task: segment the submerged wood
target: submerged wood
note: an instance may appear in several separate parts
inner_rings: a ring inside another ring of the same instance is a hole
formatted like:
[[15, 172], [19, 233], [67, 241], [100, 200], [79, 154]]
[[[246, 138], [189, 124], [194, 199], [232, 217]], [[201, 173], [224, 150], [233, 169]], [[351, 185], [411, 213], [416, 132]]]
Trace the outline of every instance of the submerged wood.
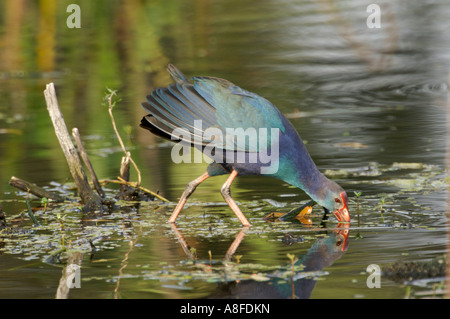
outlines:
[[102, 200], [100, 196], [95, 193], [90, 186], [85, 173], [82, 167], [78, 152], [73, 143], [68, 132], [63, 116], [60, 110], [53, 82], [46, 86], [44, 92], [47, 108], [54, 126], [55, 132], [65, 156], [72, 176], [73, 177], [82, 201], [84, 205], [84, 210], [91, 211], [98, 209], [103, 210]]
[[21, 179], [14, 176], [12, 176], [8, 184], [23, 191], [28, 192], [40, 198], [45, 198], [50, 199], [56, 202], [64, 202], [65, 198], [59, 195], [52, 192], [47, 191], [44, 189], [38, 186], [27, 181]]

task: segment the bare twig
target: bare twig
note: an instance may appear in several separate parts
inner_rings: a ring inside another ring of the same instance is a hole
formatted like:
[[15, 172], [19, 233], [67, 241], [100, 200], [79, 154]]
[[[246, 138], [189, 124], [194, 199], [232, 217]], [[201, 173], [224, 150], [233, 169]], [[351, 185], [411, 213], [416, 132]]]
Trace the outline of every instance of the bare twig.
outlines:
[[[108, 104], [108, 111], [112, 122], [113, 128], [117, 137], [121, 147], [126, 156], [128, 152], [118, 131], [115, 121], [113, 113], [113, 109], [117, 101], [113, 101], [114, 96], [116, 96], [117, 92], [113, 90], [108, 89], [109, 93], [106, 97], [106, 100]], [[141, 182], [141, 174], [139, 169], [137, 165], [134, 161], [130, 155], [130, 161], [133, 165], [138, 175], [138, 180], [137, 185], [140, 186]]]

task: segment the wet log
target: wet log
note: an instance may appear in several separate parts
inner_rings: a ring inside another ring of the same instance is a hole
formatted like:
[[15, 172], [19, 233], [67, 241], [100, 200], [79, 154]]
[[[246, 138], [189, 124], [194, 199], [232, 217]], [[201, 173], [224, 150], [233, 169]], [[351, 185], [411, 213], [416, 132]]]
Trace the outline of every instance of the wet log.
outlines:
[[62, 114], [60, 110], [53, 82], [46, 86], [44, 93], [48, 111], [54, 127], [56, 135], [67, 161], [70, 171], [78, 190], [78, 192], [84, 206], [83, 210], [88, 211], [93, 211], [97, 209], [103, 210], [102, 200], [100, 196], [95, 193], [90, 186], [85, 173], [81, 164], [81, 161], [76, 148], [72, 141], [68, 131]]
[[8, 184], [23, 191], [28, 192], [40, 198], [46, 198], [52, 200], [56, 202], [64, 202], [65, 198], [59, 195], [52, 192], [47, 191], [44, 189], [36, 185], [29, 182], [16, 177], [12, 176]]

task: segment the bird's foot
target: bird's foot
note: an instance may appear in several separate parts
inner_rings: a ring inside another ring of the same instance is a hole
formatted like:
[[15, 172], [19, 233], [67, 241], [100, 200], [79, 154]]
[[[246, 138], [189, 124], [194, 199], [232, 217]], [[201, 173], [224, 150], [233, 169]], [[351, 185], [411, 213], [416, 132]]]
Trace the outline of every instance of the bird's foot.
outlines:
[[[269, 214], [263, 218], [267, 221], [275, 222], [273, 221], [285, 221], [295, 219], [299, 220], [302, 224], [310, 226], [311, 224], [312, 226], [312, 221], [309, 217], [312, 211], [312, 205], [308, 205], [309, 203], [308, 204], [290, 211], [291, 212], [285, 213], [277, 212], [273, 212]], [[297, 213], [300, 209], [300, 213], [297, 214]]]

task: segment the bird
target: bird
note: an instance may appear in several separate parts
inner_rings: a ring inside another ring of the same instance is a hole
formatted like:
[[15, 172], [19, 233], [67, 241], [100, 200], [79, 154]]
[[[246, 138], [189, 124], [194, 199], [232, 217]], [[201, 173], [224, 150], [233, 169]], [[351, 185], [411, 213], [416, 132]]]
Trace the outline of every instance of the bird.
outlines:
[[290, 121], [271, 102], [257, 94], [246, 90], [225, 79], [209, 76], [195, 76], [189, 79], [173, 64], [169, 64], [167, 70], [174, 82], [166, 87], [158, 87], [146, 96], [146, 101], [141, 104], [147, 114], [142, 118], [140, 126], [158, 136], [179, 144], [197, 148], [209, 156], [212, 160], [203, 174], [187, 184], [187, 185], [170, 217], [168, 222], [174, 224], [188, 199], [200, 184], [210, 177], [229, 174], [220, 191], [224, 199], [244, 227], [252, 226], [231, 195], [231, 185], [237, 176], [252, 175], [261, 175], [275, 178], [301, 189], [310, 197], [313, 203], [322, 206], [326, 213], [332, 211], [339, 223], [350, 223], [347, 194], [342, 187], [319, 171], [306, 148], [299, 134]]

